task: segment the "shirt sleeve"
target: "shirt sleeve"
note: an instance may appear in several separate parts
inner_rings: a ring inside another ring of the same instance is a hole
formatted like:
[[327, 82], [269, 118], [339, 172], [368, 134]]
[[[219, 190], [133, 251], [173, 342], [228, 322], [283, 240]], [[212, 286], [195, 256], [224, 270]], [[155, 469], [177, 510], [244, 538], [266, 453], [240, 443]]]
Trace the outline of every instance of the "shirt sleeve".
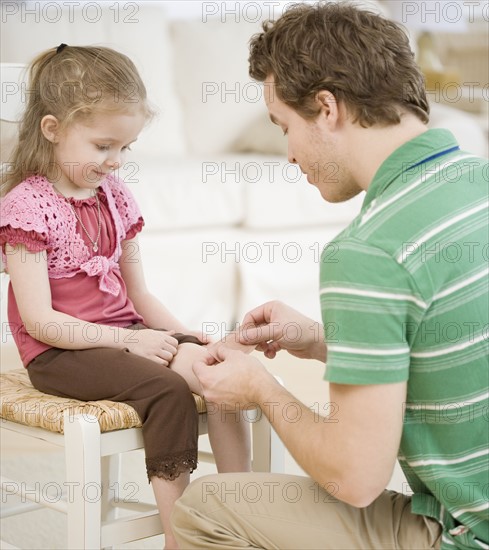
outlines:
[[31, 252], [39, 252], [48, 249], [47, 239], [45, 234], [41, 234], [32, 230], [27, 231], [21, 228], [14, 228], [9, 225], [7, 226], [0, 227], [0, 245], [5, 254], [5, 246], [7, 243], [13, 246], [20, 244], [24, 245]]
[[328, 348], [325, 377], [330, 382], [348, 384], [372, 384], [401, 382], [407, 380], [409, 375], [411, 336], [413, 323], [419, 323], [427, 307], [406, 270], [386, 252], [362, 242], [350, 239], [329, 244], [323, 251], [321, 262], [320, 297], [325, 339]]
[[128, 240], [134, 238], [137, 234], [141, 232], [144, 225], [144, 221], [142, 217], [143, 216], [141, 216], [136, 223], [129, 228], [126, 232], [126, 237], [124, 237]]

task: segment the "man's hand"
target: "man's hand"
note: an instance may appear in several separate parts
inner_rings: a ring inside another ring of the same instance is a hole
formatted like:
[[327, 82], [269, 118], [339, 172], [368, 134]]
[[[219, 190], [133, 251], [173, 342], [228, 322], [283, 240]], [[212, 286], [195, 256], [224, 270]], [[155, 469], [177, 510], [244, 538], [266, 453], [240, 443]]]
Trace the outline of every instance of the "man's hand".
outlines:
[[326, 356], [326, 345], [324, 341], [323, 328], [321, 324], [303, 315], [294, 309], [279, 301], [272, 301], [259, 306], [246, 314], [243, 321], [243, 327], [239, 332], [239, 342], [248, 345], [255, 345], [257, 350], [264, 352], [265, 356], [272, 359], [282, 348], [298, 358], [315, 359], [325, 362]]
[[213, 358], [208, 358], [207, 363], [201, 360], [193, 364], [193, 371], [199, 380], [202, 387], [202, 394], [207, 401], [221, 405], [226, 404], [232, 407], [238, 406], [243, 409], [254, 408], [259, 400], [261, 392], [269, 384], [277, 385], [274, 378], [265, 368], [259, 360], [240, 351], [229, 349], [224, 344], [214, 349], [216, 363], [212, 364]]

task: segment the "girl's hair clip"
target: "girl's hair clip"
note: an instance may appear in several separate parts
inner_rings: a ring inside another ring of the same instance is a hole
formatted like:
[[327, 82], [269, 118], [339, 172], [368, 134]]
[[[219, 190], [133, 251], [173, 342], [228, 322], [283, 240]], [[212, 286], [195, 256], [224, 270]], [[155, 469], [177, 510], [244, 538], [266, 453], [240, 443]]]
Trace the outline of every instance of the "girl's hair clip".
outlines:
[[57, 54], [63, 51], [67, 46], [67, 44], [63, 43], [61, 44], [57, 47], [56, 54], [57, 52]]

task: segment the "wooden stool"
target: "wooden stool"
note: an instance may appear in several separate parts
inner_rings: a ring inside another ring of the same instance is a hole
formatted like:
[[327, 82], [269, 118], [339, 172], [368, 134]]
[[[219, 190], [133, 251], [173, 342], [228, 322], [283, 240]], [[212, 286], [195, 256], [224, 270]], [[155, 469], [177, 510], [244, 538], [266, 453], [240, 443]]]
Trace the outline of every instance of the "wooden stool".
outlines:
[[[108, 401], [87, 402], [53, 396], [37, 391], [30, 382], [25, 368], [0, 374], [0, 429], [14, 432], [64, 448], [66, 467], [66, 486], [69, 490], [69, 498], [54, 502], [45, 498], [41, 491], [25, 487], [23, 482], [1, 477], [3, 500], [9, 495], [16, 494], [32, 502], [2, 509], [2, 517], [15, 515], [44, 506], [67, 514], [68, 539], [67, 549], [99, 549], [158, 535], [163, 533], [158, 511], [154, 504], [127, 502], [119, 498], [114, 488], [120, 487], [120, 454], [143, 448], [141, 422], [135, 410], [128, 404]], [[282, 472], [284, 468], [284, 448], [261, 411], [245, 411], [252, 426], [253, 470]], [[204, 400], [196, 395], [196, 405], [199, 412], [199, 435], [207, 433], [207, 418]], [[199, 460], [214, 462], [212, 453], [199, 453]], [[120, 517], [120, 509], [129, 509], [135, 513], [129, 516]]]

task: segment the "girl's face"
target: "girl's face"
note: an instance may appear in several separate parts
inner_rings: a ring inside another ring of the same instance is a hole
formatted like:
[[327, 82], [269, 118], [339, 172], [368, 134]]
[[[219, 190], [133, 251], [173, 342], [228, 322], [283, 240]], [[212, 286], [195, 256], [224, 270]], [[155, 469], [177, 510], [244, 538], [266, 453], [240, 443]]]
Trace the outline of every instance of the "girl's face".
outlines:
[[96, 116], [89, 122], [72, 124], [67, 128], [59, 133], [53, 143], [56, 168], [52, 182], [58, 190], [66, 196], [78, 198], [86, 198], [91, 196], [93, 190], [100, 186], [107, 174], [119, 168], [125, 161], [125, 155], [130, 146], [137, 138], [145, 123], [145, 116], [141, 113], [104, 113]]

